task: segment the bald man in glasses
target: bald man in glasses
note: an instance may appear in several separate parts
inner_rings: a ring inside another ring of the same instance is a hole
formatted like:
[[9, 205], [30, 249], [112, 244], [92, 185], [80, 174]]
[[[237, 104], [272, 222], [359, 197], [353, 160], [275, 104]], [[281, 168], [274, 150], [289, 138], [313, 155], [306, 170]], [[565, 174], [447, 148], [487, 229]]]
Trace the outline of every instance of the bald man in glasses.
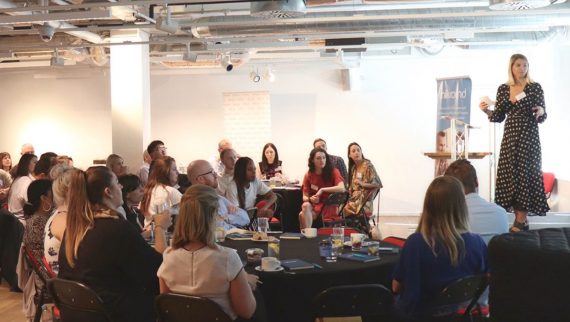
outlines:
[[[218, 194], [218, 201], [219, 205], [218, 210], [218, 215], [224, 222], [225, 229], [230, 229], [236, 227], [240, 228], [249, 224], [249, 218], [246, 211], [235, 206], [228, 200], [224, 197]], [[188, 165], [187, 172], [188, 179], [192, 185], [197, 184], [201, 184], [206, 185], [215, 189], [218, 187], [218, 177], [215, 171], [209, 162], [205, 160], [195, 160]]]

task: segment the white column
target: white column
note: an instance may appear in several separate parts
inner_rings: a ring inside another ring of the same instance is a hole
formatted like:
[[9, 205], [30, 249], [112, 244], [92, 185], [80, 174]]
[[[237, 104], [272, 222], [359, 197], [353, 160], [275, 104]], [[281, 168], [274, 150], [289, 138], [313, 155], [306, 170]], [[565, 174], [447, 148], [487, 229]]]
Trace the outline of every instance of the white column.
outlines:
[[[122, 156], [131, 173], [136, 173], [142, 164], [142, 156], [143, 150], [150, 141], [150, 92], [149, 45], [117, 45], [111, 47], [111, 58], [110, 62], [111, 78], [112, 131], [112, 146], [113, 152]], [[145, 31], [133, 30], [127, 31], [111, 31], [111, 41], [115, 43], [127, 41], [134, 42], [148, 41], [148, 35]]]

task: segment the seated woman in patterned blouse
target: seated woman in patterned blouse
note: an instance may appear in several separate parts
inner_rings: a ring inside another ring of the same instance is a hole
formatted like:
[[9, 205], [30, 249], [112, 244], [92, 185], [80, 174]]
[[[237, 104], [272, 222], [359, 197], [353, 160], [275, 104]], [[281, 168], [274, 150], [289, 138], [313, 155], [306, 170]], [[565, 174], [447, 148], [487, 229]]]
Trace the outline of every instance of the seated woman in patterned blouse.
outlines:
[[[368, 218], [372, 215], [373, 207], [373, 202], [372, 198], [376, 195], [375, 192], [382, 187], [381, 181], [372, 163], [364, 157], [361, 147], [358, 143], [354, 142], [349, 144], [348, 149], [349, 171], [349, 199], [343, 210], [346, 221], [346, 225], [362, 230], [364, 232], [368, 232], [369, 225]], [[360, 214], [364, 213], [365, 217]]]

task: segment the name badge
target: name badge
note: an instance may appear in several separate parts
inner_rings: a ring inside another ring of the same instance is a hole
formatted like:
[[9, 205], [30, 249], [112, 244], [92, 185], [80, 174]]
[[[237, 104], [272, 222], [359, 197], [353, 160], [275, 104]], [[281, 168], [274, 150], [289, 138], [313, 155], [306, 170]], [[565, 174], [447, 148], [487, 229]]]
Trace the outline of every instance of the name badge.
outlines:
[[315, 191], [318, 191], [319, 189], [319, 187], [313, 184], [311, 184], [311, 189]]
[[522, 92], [515, 96], [515, 97], [517, 100], [518, 101], [519, 101], [526, 97], [526, 95], [524, 91]]

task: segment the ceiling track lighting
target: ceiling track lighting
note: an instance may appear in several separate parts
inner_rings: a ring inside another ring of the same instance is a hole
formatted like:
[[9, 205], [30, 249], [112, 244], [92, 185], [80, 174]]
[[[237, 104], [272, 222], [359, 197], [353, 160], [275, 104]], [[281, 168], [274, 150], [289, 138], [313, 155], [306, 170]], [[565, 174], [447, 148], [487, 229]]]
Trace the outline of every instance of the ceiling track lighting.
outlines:
[[179, 26], [177, 22], [172, 20], [171, 15], [171, 11], [170, 7], [167, 7], [166, 15], [164, 16], [159, 16], [156, 20], [156, 26], [155, 24], [156, 29], [169, 33], [174, 34], [179, 30]]
[[188, 61], [194, 63], [198, 62], [197, 61], [198, 55], [190, 50], [190, 45], [188, 42], [186, 53], [185, 51], [182, 57], [182, 58], [184, 61]]
[[65, 62], [63, 58], [61, 57], [59, 57], [57, 47], [54, 51], [54, 55], [51, 57], [50, 62], [50, 66], [55, 67], [60, 67], [65, 65]]
[[250, 74], [250, 78], [254, 83], [258, 83], [261, 79], [261, 75], [260, 77], [259, 73], [257, 69], [256, 70], [252, 70]]
[[234, 66], [232, 65], [230, 54], [226, 55], [222, 55], [220, 62], [221, 66], [228, 72], [232, 71]]

